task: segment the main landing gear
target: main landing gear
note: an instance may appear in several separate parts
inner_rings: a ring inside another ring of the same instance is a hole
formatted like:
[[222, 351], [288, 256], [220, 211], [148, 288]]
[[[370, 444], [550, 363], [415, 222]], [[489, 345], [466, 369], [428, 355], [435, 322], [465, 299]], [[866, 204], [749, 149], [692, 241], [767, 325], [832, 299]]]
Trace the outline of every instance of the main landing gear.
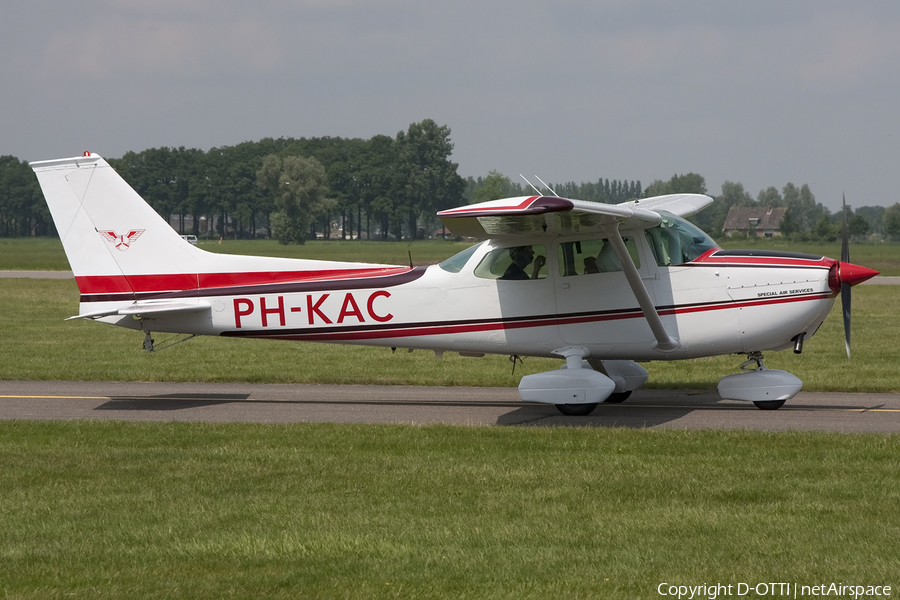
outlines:
[[619, 403], [627, 399], [633, 390], [640, 388], [648, 379], [648, 372], [635, 362], [626, 360], [607, 360], [589, 359], [588, 349], [581, 347], [564, 347], [553, 352], [565, 358], [567, 362], [559, 370], [527, 375], [519, 383], [519, 393], [524, 401], [554, 404], [564, 416], [587, 416], [602, 402]]
[[589, 403], [587, 404], [555, 404], [556, 407], [560, 413], [566, 416], [589, 416], [598, 405], [598, 403]]
[[[592, 413], [599, 403], [592, 403], [588, 404], [557, 404], [555, 405], [561, 414], [568, 416], [586, 416]], [[620, 392], [613, 392], [602, 402], [606, 404], [615, 404], [623, 402], [631, 395], [632, 390]]]

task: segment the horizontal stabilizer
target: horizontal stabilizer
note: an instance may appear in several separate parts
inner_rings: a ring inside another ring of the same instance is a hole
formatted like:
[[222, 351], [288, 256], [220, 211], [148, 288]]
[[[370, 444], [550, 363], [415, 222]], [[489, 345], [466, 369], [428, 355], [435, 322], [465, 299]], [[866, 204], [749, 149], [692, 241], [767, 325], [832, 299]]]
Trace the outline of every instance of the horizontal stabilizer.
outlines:
[[79, 319], [95, 319], [110, 316], [127, 316], [161, 318], [171, 315], [202, 312], [207, 311], [211, 308], [208, 303], [201, 301], [192, 303], [184, 302], [139, 302], [120, 308], [83, 314], [71, 317], [66, 320]]

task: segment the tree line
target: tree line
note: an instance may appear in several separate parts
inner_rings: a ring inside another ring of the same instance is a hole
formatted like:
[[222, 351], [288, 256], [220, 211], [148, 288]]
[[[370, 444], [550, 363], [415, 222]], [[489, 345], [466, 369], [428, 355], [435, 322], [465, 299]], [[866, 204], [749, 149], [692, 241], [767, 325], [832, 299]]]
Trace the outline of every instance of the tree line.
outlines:
[[[215, 237], [276, 237], [285, 243], [301, 242], [311, 236], [377, 239], [423, 237], [434, 220], [435, 212], [462, 204], [465, 181], [458, 173], [458, 165], [450, 160], [453, 147], [449, 129], [427, 118], [392, 137], [379, 134], [367, 140], [332, 137], [266, 139], [206, 150], [183, 148], [154, 148], [108, 160], [111, 166], [162, 216], [182, 233]], [[55, 230], [35, 177], [27, 163], [10, 156], [0, 158], [0, 236], [54, 235]]]
[[[413, 239], [432, 236], [440, 230], [434, 214], [444, 209], [475, 202], [536, 193], [529, 182], [515, 182], [494, 170], [484, 177], [462, 179], [451, 157], [450, 129], [427, 118], [392, 137], [380, 134], [368, 139], [330, 137], [265, 139], [209, 149], [153, 148], [107, 160], [129, 184], [181, 233], [212, 237], [274, 237], [285, 243], [300, 243], [311, 237], [354, 239]], [[720, 237], [728, 210], [733, 206], [783, 206], [787, 208], [781, 232], [797, 240], [835, 240], [840, 235], [841, 217], [817, 202], [808, 185], [765, 188], [754, 199], [740, 183], [726, 182], [713, 204], [693, 217], [696, 223], [715, 237]], [[0, 156], [0, 237], [56, 235], [55, 229], [36, 179], [27, 163], [11, 156]], [[694, 172], [656, 181], [643, 188], [640, 181], [600, 179], [594, 182], [538, 185], [542, 193], [608, 203], [671, 193], [708, 193], [704, 178]], [[874, 234], [900, 240], [900, 203], [887, 208], [867, 206], [847, 210], [851, 234], [861, 240]]]
[[[167, 220], [179, 219], [179, 226], [188, 233], [241, 237], [276, 237], [284, 243], [301, 242], [310, 236], [353, 238], [423, 237], [417, 223], [428, 220], [438, 211], [458, 205], [465, 183], [457, 173], [458, 165], [449, 159], [453, 149], [449, 129], [427, 118], [392, 137], [381, 135], [366, 139], [328, 137], [312, 138], [270, 138], [207, 151], [164, 148], [129, 153], [109, 163]], [[203, 219], [215, 224], [201, 232]], [[340, 232], [332, 231], [337, 222]], [[189, 227], [182, 222], [188, 216]]]

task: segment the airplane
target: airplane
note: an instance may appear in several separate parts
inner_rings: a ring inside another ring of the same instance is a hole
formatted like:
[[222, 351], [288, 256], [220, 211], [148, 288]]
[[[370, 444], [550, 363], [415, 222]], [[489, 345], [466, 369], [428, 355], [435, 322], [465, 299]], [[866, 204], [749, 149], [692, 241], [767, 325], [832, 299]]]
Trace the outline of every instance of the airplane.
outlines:
[[454, 235], [485, 239], [439, 264], [426, 267], [212, 254], [186, 241], [99, 155], [86, 152], [81, 156], [32, 163], [80, 290], [79, 314], [70, 319], [88, 319], [144, 332], [144, 350], [154, 351], [153, 332], [316, 342], [433, 350], [439, 359], [447, 350], [467, 356], [494, 354], [564, 359], [560, 369], [523, 376], [517, 388], [523, 401], [555, 405], [563, 415], [587, 416], [601, 403], [620, 403], [646, 382], [649, 373], [638, 362], [687, 359], [726, 354], [747, 355], [741, 372], [720, 378], [717, 389], [723, 398], [752, 402], [763, 410], [777, 409], [801, 390], [802, 381], [790, 373], [765, 368], [762, 353], [792, 348], [798, 353], [826, 319], [838, 294], [842, 295], [847, 352], [850, 356], [850, 287], [877, 275], [876, 271], [850, 263], [845, 234], [841, 260], [801, 253], [760, 250], [723, 250], [704, 232], [684, 218], [713, 203], [711, 196], [675, 193], [612, 205], [536, 193], [440, 211], [437, 215]]

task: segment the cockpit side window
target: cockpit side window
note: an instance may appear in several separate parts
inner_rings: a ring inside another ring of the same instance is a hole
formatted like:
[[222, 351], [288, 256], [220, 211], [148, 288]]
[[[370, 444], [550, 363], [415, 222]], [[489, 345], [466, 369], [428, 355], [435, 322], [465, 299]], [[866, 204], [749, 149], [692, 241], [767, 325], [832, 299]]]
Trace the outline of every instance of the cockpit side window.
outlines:
[[[591, 239], [559, 243], [557, 254], [558, 258], [559, 272], [564, 276], [604, 273], [622, 271], [622, 266], [613, 248], [608, 239]], [[636, 267], [640, 269], [640, 260], [634, 239], [630, 237], [623, 237], [626, 247]]]
[[488, 253], [475, 269], [475, 276], [485, 279], [516, 280], [543, 279], [547, 277], [546, 254], [544, 246], [539, 244], [497, 248]]

